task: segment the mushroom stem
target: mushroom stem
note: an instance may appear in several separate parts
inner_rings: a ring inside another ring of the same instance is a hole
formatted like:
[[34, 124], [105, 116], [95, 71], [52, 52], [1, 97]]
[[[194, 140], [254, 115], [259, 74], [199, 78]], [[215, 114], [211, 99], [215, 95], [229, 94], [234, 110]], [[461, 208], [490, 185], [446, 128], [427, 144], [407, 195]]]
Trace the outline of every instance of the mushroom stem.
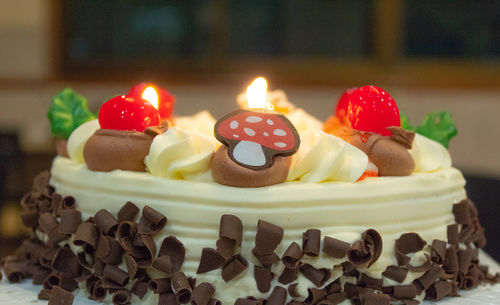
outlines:
[[255, 142], [249, 141], [239, 141], [232, 150], [232, 156], [236, 162], [243, 165], [254, 166], [264, 166], [266, 163], [266, 157], [264, 153], [263, 149], [261, 145]]

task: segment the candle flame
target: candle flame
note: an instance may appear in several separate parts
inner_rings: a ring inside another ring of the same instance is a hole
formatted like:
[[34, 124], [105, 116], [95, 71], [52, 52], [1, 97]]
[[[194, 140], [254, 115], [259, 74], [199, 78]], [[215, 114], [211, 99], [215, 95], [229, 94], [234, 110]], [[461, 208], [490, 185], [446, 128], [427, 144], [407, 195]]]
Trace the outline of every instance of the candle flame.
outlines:
[[257, 77], [247, 89], [247, 94], [248, 108], [258, 108], [262, 109], [267, 108], [272, 110], [274, 108], [272, 104], [267, 102], [266, 96], [267, 94], [267, 83], [266, 79], [262, 77]]
[[153, 87], [149, 86], [150, 87], [145, 88], [142, 94], [142, 99], [149, 101], [157, 110], [158, 108], [159, 100], [158, 95], [156, 91]]

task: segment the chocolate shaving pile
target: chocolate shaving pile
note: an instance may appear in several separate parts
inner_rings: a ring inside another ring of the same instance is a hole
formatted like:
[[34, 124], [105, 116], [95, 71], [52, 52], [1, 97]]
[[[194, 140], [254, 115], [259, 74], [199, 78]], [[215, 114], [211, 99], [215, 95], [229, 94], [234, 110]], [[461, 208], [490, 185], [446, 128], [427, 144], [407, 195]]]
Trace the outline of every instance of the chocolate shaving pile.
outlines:
[[[133, 295], [142, 299], [149, 290], [159, 295], [159, 304], [221, 305], [220, 301], [214, 298], [215, 286], [206, 282], [196, 285], [196, 279], [188, 277], [180, 271], [186, 255], [185, 247], [174, 235], [164, 238], [157, 252], [154, 236], [165, 227], [168, 218], [148, 206], [144, 206], [138, 222], [140, 208], [128, 201], [115, 216], [107, 210], [101, 210], [84, 221], [73, 197], [63, 197], [50, 186], [48, 172], [43, 172], [35, 178], [32, 191], [21, 199], [23, 224], [32, 229], [32, 235], [12, 255], [2, 259], [2, 267], [9, 281], [15, 283], [31, 277], [34, 284], [44, 285], [37, 297], [49, 301], [49, 305], [68, 305], [73, 303], [73, 293], [80, 282], [87, 289], [90, 299], [101, 301], [109, 294], [114, 304], [130, 304]], [[406, 305], [419, 304], [415, 297], [424, 291], [427, 300], [437, 301], [447, 296], [458, 296], [458, 289], [471, 289], [482, 283], [499, 283], [500, 275], [490, 275], [486, 266], [479, 265], [478, 252], [485, 244], [484, 230], [479, 223], [477, 210], [471, 200], [466, 199], [453, 206], [456, 223], [447, 227], [447, 241], [433, 240], [424, 265], [412, 266], [408, 254], [423, 250], [427, 243], [416, 233], [403, 233], [395, 242], [395, 255], [399, 266], [388, 266], [382, 275], [399, 283], [404, 281], [409, 271], [422, 273], [411, 284], [384, 286], [382, 278], [374, 278], [362, 272], [360, 268], [369, 268], [381, 256], [382, 240], [377, 230], [369, 229], [362, 233], [361, 240], [351, 244], [328, 236], [324, 237], [323, 249], [320, 249], [321, 231], [311, 228], [302, 234], [302, 245], [292, 241], [281, 258], [284, 268], [277, 280], [288, 288], [272, 285], [275, 275], [270, 268], [281, 261], [275, 251], [284, 236], [283, 228], [262, 220], [258, 223], [253, 254], [261, 265], [255, 265], [253, 272], [258, 290], [269, 295], [265, 298], [246, 297], [235, 300], [237, 305], [284, 305], [289, 295], [292, 299], [287, 305], [317, 304], [324, 305], [338, 304], [349, 298], [352, 304], [369, 305], [384, 305], [397, 301]], [[241, 220], [233, 215], [222, 215], [216, 249], [203, 248], [197, 274], [222, 268], [221, 275], [226, 282], [231, 281], [248, 268], [248, 261], [239, 254], [242, 245], [243, 227]], [[329, 257], [347, 260], [335, 267], [343, 267], [343, 276], [354, 278], [355, 284], [347, 282], [342, 286], [339, 278], [329, 282], [332, 269], [317, 268], [310, 264], [301, 262], [304, 255], [317, 257], [321, 250]], [[316, 287], [309, 287], [306, 297], [298, 294], [296, 281], [299, 271]], [[151, 279], [145, 270], [150, 267], [166, 273], [164, 278]], [[76, 253], [67, 245], [72, 239], [74, 246], [81, 246], [81, 251]], [[394, 136], [403, 139], [407, 137], [393, 131]], [[39, 239], [41, 232], [46, 236], [46, 243]], [[123, 260], [127, 264], [124, 270], [119, 266]]]

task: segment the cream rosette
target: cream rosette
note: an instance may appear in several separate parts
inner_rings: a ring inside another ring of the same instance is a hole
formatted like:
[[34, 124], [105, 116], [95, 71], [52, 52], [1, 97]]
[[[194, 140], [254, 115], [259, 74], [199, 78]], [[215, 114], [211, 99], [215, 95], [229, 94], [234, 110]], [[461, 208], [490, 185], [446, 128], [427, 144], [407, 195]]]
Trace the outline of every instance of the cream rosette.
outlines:
[[209, 111], [205, 110], [197, 113], [193, 115], [189, 116], [178, 117], [174, 119], [174, 126], [178, 127], [186, 131], [190, 132], [194, 132], [202, 134], [209, 136], [213, 138], [214, 136], [213, 129], [214, 131], [214, 126], [216, 121]]
[[211, 160], [216, 147], [214, 140], [205, 135], [195, 132], [189, 132], [176, 127], [172, 127], [164, 133], [155, 137], [150, 148], [149, 155], [145, 157], [145, 162], [148, 172], [155, 176], [164, 178], [203, 181], [213, 181], [210, 170]]
[[358, 180], [367, 168], [368, 164], [368, 158], [366, 154], [354, 146], [335, 136], [326, 133], [318, 129], [305, 131], [301, 136], [301, 144], [298, 152], [294, 155], [288, 177], [287, 181], [300, 180], [298, 181], [316, 183], [328, 181], [339, 181], [354, 182]]
[[67, 146], [68, 154], [71, 160], [77, 163], [85, 163], [83, 151], [84, 151], [84, 147], [88, 139], [99, 129], [100, 129], [100, 125], [97, 119], [86, 122], [78, 127], [73, 131], [68, 139]]
[[452, 163], [450, 155], [448, 151], [444, 146], [437, 142], [419, 134], [415, 134], [415, 138], [412, 147], [409, 152], [414, 159], [415, 163], [415, 167], [414, 172], [419, 173], [434, 172], [443, 169], [451, 168]]

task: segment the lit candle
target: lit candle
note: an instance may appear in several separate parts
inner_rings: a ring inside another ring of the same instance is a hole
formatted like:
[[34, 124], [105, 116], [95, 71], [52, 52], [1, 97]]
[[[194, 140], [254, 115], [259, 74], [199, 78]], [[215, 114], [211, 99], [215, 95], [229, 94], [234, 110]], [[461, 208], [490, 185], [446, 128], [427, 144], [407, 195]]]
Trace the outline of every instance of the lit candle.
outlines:
[[150, 83], [140, 83], [131, 88], [128, 95], [136, 97], [139, 97], [148, 101], [154, 106], [158, 109], [160, 116], [161, 120], [165, 120], [170, 118], [172, 114], [175, 101], [175, 97], [170, 94], [165, 88], [159, 87], [154, 84]]

